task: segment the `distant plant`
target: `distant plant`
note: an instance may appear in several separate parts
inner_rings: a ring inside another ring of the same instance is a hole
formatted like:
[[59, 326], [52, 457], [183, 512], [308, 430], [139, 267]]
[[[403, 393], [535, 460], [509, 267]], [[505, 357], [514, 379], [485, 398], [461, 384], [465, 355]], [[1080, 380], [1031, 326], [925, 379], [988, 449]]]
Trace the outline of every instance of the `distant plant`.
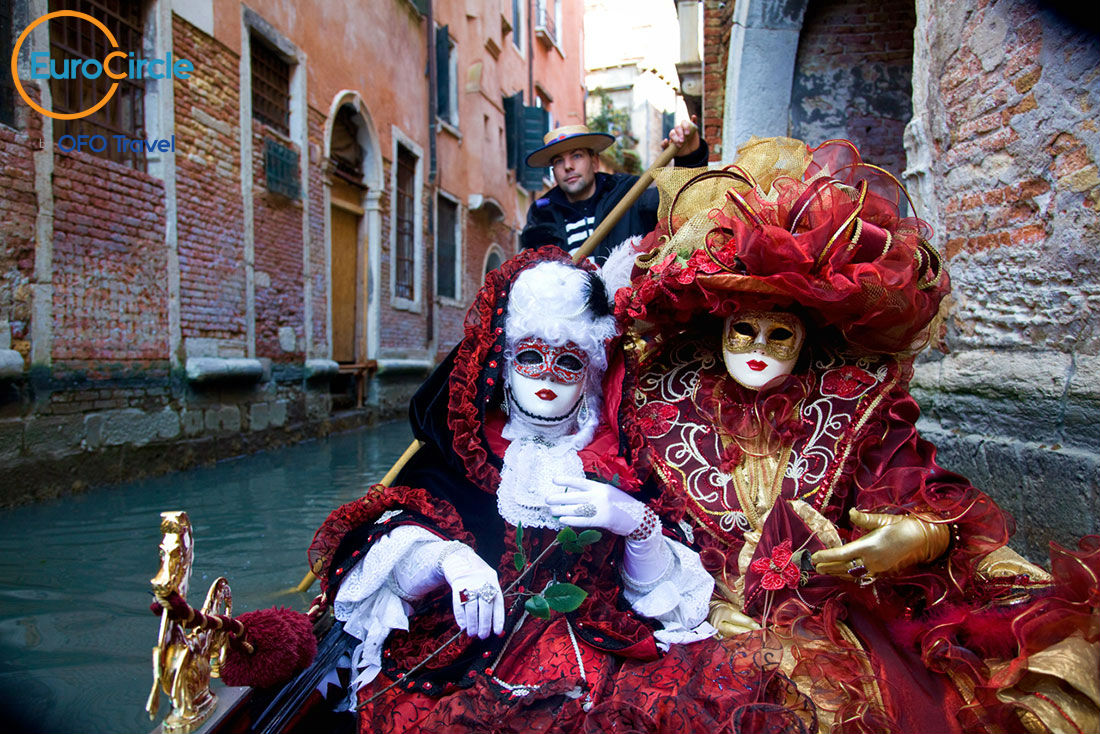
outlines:
[[609, 133], [615, 137], [615, 143], [600, 154], [602, 159], [615, 170], [630, 173], [640, 173], [640, 157], [636, 149], [638, 140], [632, 136], [629, 111], [615, 108], [608, 92], [602, 88], [597, 88], [589, 93], [597, 99], [599, 112], [588, 119], [589, 130]]

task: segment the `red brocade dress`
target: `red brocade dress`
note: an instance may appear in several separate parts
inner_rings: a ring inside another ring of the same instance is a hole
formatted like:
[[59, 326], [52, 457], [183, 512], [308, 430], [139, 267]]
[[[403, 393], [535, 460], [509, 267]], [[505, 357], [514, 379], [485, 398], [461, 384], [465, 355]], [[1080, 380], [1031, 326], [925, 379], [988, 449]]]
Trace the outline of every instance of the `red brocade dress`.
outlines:
[[[732, 721], [756, 722], [761, 716], [760, 673], [751, 655], [735, 659], [712, 639], [688, 644], [673, 644], [663, 653], [658, 644], [660, 624], [635, 612], [624, 597], [619, 568], [623, 540], [605, 532], [603, 538], [577, 555], [554, 551], [525, 582], [525, 588], [543, 588], [551, 579], [566, 580], [589, 592], [578, 610], [543, 620], [524, 613], [522, 600], [505, 599], [509, 610], [503, 636], [480, 640], [463, 636], [411, 676], [408, 671], [457, 630], [451, 611], [450, 590], [445, 586], [424, 600], [409, 620], [409, 631], [394, 630], [386, 640], [379, 677], [358, 692], [360, 728], [362, 732], [659, 732], [733, 732]], [[415, 525], [441, 537], [469, 543], [483, 554], [493, 544], [484, 527], [470, 533], [461, 511], [443, 497], [450, 492], [437, 482], [432, 490], [377, 486], [367, 495], [334, 511], [318, 532], [309, 555], [319, 566], [326, 594], [334, 597], [341, 581], [379, 539], [400, 525]], [[605, 426], [579, 454], [589, 475], [610, 481], [616, 474], [626, 490], [634, 483], [631, 467], [613, 454], [619, 442]], [[516, 528], [497, 521], [500, 534], [493, 559], [503, 589], [519, 574], [512, 560], [517, 550]], [[547, 529], [524, 529], [521, 545], [528, 559], [535, 558], [558, 533]], [[491, 415], [485, 430], [486, 450], [501, 455], [509, 443], [499, 436], [503, 418]], [[493, 487], [463, 499], [478, 504], [485, 515], [497, 515]], [[362, 703], [394, 681], [400, 683], [366, 705]], [[768, 696], [789, 696], [790, 690], [766, 690]], [[708, 590], [701, 601], [704, 615]], [[422, 450], [433, 460], [431, 447]]]
[[[935, 463], [935, 450], [914, 428], [920, 411], [907, 390], [909, 367], [890, 358], [813, 353], [808, 369], [753, 392], [733, 382], [713, 345], [685, 338], [641, 359], [630, 406], [621, 416], [637, 454], [649, 463], [662, 489], [661, 510], [668, 519], [688, 521], [704, 564], [717, 580], [710, 621], [718, 626], [724, 611], [744, 612], [764, 627], [730, 635], [722, 642], [736, 659], [748, 653], [812, 704], [812, 718], [800, 710], [807, 732], [943, 732], [1042, 731], [1033, 712], [1051, 715], [1072, 732], [1089, 720], [1066, 708], [1081, 692], [1035, 663], [1050, 647], [1067, 646], [1069, 677], [1087, 690], [1095, 667], [1100, 543], [1087, 537], [1077, 552], [1053, 548], [1053, 578], [1003, 547], [1013, 528], [1012, 518], [962, 477], [943, 470]], [[940, 558], [862, 587], [813, 572], [808, 554], [858, 538], [847, 518], [850, 507], [873, 513], [911, 514], [952, 525], [952, 544]]]

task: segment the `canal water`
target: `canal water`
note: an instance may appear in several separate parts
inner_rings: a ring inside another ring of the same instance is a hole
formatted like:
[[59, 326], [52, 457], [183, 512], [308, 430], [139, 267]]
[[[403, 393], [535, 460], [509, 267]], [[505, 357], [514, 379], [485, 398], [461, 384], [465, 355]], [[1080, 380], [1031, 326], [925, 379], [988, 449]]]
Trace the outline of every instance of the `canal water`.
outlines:
[[[304, 611], [318, 590], [316, 583], [307, 595], [289, 591], [307, 571], [306, 550], [315, 530], [333, 508], [360, 496], [368, 486], [381, 478], [413, 438], [406, 422], [394, 422], [166, 476], [104, 488], [42, 504], [0, 511], [0, 718], [5, 732], [149, 732], [153, 726], [143, 709], [152, 682], [151, 655], [159, 620], [147, 609], [151, 601], [149, 580], [158, 569], [159, 512], [186, 509], [193, 525], [196, 547], [189, 599], [199, 606], [212, 580], [224, 574], [231, 584], [235, 614], [276, 604]], [[162, 694], [161, 717], [168, 710]]]

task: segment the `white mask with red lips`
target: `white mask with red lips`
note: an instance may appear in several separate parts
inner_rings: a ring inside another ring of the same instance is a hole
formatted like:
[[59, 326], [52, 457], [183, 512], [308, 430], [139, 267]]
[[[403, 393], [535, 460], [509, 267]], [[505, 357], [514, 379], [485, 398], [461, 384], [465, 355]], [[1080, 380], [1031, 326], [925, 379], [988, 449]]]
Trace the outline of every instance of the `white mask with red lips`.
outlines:
[[724, 325], [722, 343], [723, 359], [728, 372], [735, 381], [747, 388], [757, 390], [773, 380], [790, 374], [796, 364], [805, 336], [805, 329], [800, 319], [792, 314], [778, 311], [763, 312], [743, 310], [728, 317]]
[[554, 425], [566, 420], [575, 413], [584, 395], [590, 358], [572, 341], [560, 346], [554, 346], [539, 338], [530, 337], [515, 343], [513, 356], [508, 366], [507, 395], [511, 410], [518, 411], [525, 421], [537, 425]]

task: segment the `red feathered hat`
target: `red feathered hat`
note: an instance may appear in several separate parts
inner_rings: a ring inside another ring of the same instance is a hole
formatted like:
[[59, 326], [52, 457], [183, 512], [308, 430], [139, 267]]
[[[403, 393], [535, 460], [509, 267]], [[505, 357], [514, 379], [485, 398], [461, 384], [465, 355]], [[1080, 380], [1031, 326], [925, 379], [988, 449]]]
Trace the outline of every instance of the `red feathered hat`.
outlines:
[[811, 150], [798, 140], [754, 141], [755, 146], [786, 145], [786, 161], [751, 156], [747, 165], [735, 165], [719, 171], [680, 173], [662, 183], [662, 222], [647, 240], [648, 250], [640, 259], [628, 308], [629, 315], [658, 325], [684, 324], [702, 311], [724, 316], [744, 308], [801, 306], [819, 326], [834, 326], [854, 346], [878, 352], [905, 352], [924, 345], [927, 329], [950, 285], [938, 253], [929, 245], [930, 228], [918, 218], [900, 216], [899, 202], [904, 190], [893, 176], [861, 161], [858, 151], [848, 141], [831, 141]]

